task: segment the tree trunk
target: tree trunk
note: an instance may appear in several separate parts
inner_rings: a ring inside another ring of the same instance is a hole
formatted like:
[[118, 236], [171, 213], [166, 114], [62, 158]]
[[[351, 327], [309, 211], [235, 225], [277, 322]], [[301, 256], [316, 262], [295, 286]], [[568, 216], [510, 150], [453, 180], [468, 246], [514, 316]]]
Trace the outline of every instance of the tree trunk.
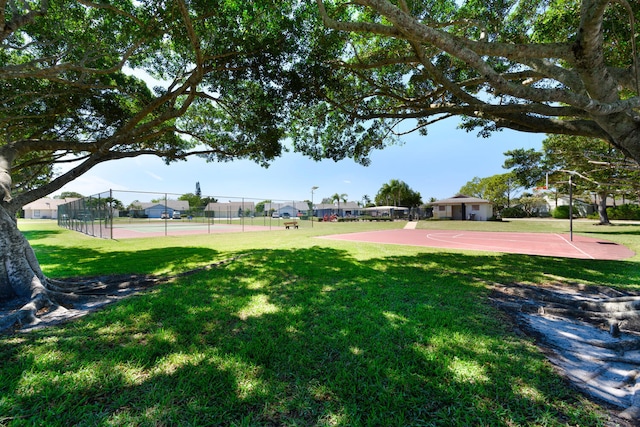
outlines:
[[0, 318], [0, 331], [10, 327], [20, 328], [24, 324], [37, 323], [37, 313], [44, 308], [53, 308], [57, 307], [50, 297], [50, 291], [46, 288], [47, 280], [42, 272], [33, 250], [27, 240], [18, 229], [15, 218], [0, 203], [0, 305], [21, 307], [11, 315]]
[[0, 284], [0, 302], [18, 297], [32, 299], [42, 292], [46, 292], [46, 279], [40, 268], [39, 264], [29, 243], [18, 229], [16, 221], [2, 205], [0, 205]]
[[134, 274], [75, 279], [58, 280], [45, 277], [39, 265], [32, 247], [17, 227], [17, 223], [8, 209], [0, 202], [0, 333], [10, 330], [19, 330], [26, 326], [46, 326], [60, 323], [80, 316], [139, 291], [170, 280], [224, 265], [238, 257], [215, 262], [211, 264], [171, 276], [140, 275]]
[[609, 195], [605, 192], [601, 192], [603, 193], [598, 193], [599, 201], [598, 206], [598, 210], [600, 222], [601, 225], [610, 225], [610, 223], [607, 212], [606, 207], [607, 209], [607, 195]]

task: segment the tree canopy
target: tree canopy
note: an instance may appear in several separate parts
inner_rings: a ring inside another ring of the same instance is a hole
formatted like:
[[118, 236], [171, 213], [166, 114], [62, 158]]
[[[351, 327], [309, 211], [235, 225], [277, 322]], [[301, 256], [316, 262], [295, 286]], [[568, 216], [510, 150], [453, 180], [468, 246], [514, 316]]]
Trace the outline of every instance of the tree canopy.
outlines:
[[409, 207], [417, 207], [421, 205], [422, 201], [420, 193], [412, 190], [408, 184], [403, 181], [397, 179], [393, 179], [382, 185], [375, 197], [375, 201], [378, 206], [387, 205]]
[[[343, 143], [357, 156], [382, 146], [385, 137], [398, 136], [397, 123], [409, 120], [425, 133], [429, 124], [454, 116], [462, 118], [462, 128], [477, 129], [483, 137], [503, 128], [527, 132], [580, 136], [601, 139], [615, 146], [627, 156], [640, 162], [640, 69], [635, 37], [637, 20], [640, 16], [640, 3], [623, 0], [506, 0], [494, 1], [472, 0], [413, 1], [403, 0], [316, 0], [323, 22], [344, 40], [343, 48], [332, 63], [335, 79], [348, 84], [326, 90], [327, 104], [317, 106], [316, 116], [327, 132], [318, 135], [322, 142], [309, 146], [302, 142], [298, 145], [312, 154], [336, 155]], [[360, 132], [359, 140], [344, 130], [350, 126]]]
[[481, 198], [490, 201], [494, 205], [494, 209], [499, 212], [505, 208], [510, 206], [516, 191], [521, 187], [517, 183], [512, 173], [505, 173], [483, 178], [475, 177], [460, 189], [459, 193], [469, 196]]
[[606, 209], [608, 197], [620, 195], [636, 198], [640, 195], [640, 169], [636, 163], [630, 162], [619, 150], [600, 140], [569, 135], [550, 135], [543, 142], [543, 151], [518, 149], [505, 152], [507, 156], [504, 168], [513, 168], [512, 172], [521, 184], [529, 188], [548, 183], [564, 194], [569, 192], [569, 174], [576, 177], [571, 180], [575, 194], [589, 195], [594, 193], [598, 195], [600, 221], [603, 225], [609, 223]]
[[[87, 0], [29, 0], [19, 2], [0, 0], [0, 88], [0, 184], [5, 208], [11, 210], [54, 191], [103, 161], [154, 153], [169, 162], [199, 154], [212, 162], [246, 158], [265, 165], [283, 152], [282, 140], [290, 135], [295, 149], [315, 158], [342, 159], [348, 157], [367, 165], [370, 151], [383, 148], [400, 136], [397, 123], [408, 120], [424, 133], [431, 123], [458, 115], [465, 129], [478, 129], [483, 136], [502, 128], [604, 139], [635, 160], [640, 160], [640, 131], [637, 54], [633, 33], [640, 10], [638, 2], [593, 0], [410, 1], [368, 0], [318, 0], [314, 2], [259, 0], [250, 2], [222, 0], [121, 0], [106, 3]], [[165, 85], [150, 89], [140, 77], [147, 74]], [[55, 170], [59, 164], [74, 165], [59, 175]]]
[[[0, 1], [0, 158], [1, 199], [5, 208], [12, 212], [27, 203], [55, 191], [101, 162], [146, 154], [156, 155], [169, 162], [197, 155], [214, 162], [245, 158], [264, 165], [281, 154], [289, 116], [303, 100], [310, 100], [304, 81], [322, 61], [313, 45], [311, 34], [322, 29], [317, 18], [316, 8], [297, 1], [261, 0], [251, 2], [219, 0], [120, 0], [113, 2], [95, 2], [90, 0]], [[164, 84], [150, 89], [142, 78], [148, 75]], [[56, 173], [56, 167], [67, 164], [65, 173]]]

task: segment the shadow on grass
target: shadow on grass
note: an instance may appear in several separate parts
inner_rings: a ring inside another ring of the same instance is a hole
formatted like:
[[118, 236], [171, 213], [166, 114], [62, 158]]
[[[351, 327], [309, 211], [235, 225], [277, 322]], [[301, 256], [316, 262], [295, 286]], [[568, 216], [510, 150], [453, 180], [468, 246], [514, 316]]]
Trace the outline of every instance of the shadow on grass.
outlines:
[[[487, 303], [487, 288], [474, 278], [502, 281], [541, 280], [551, 273], [576, 280], [595, 280], [603, 275], [599, 269], [625, 263], [597, 263], [513, 255], [473, 256], [445, 252], [355, 260], [348, 252], [331, 248], [316, 247], [296, 250], [257, 250], [221, 268], [190, 276], [118, 303], [83, 320], [58, 328], [1, 339], [0, 344], [0, 395], [0, 412], [10, 419], [53, 425], [83, 424], [296, 425], [595, 425], [593, 415], [551, 371], [543, 358], [529, 342], [515, 337], [499, 312]], [[138, 263], [152, 256], [169, 266], [184, 256], [206, 258], [212, 251], [181, 248], [177, 259], [150, 253], [135, 253]]]
[[636, 224], [616, 224], [606, 225], [594, 224], [594, 230], [580, 230], [580, 233], [589, 234], [617, 235], [629, 235], [633, 236], [640, 235], [640, 227]]
[[22, 231], [22, 233], [30, 242], [35, 241], [40, 239], [44, 239], [49, 237], [58, 235], [62, 233], [62, 230], [33, 230], [31, 231]]
[[219, 252], [208, 248], [194, 247], [168, 247], [140, 250], [133, 253], [129, 250], [117, 251], [103, 251], [86, 248], [68, 247], [61, 247], [31, 243], [46, 274], [53, 277], [60, 278], [114, 274], [171, 272], [175, 273], [187, 270], [198, 265], [204, 265], [214, 262], [220, 258]]

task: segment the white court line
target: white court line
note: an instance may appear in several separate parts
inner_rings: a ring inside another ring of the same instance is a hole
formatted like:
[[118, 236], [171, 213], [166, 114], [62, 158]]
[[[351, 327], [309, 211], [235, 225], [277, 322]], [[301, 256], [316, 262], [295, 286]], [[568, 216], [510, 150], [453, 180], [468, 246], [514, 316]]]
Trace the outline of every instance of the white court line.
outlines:
[[[514, 253], [512, 248], [506, 248], [502, 246], [494, 246], [485, 243], [489, 241], [504, 242], [514, 242], [526, 245], [527, 241], [519, 239], [503, 239], [493, 238], [467, 237], [470, 241], [479, 240], [482, 242], [476, 243], [467, 242], [463, 244], [470, 248], [475, 248], [481, 250]], [[458, 244], [450, 239], [469, 236], [469, 234], [461, 233], [453, 235], [445, 233], [429, 233], [426, 237], [431, 240], [448, 244]], [[594, 257], [579, 248], [562, 236], [558, 234], [552, 234], [556, 237], [568, 244], [573, 248], [585, 256], [590, 259], [595, 259]], [[542, 255], [548, 255], [546, 251], [530, 251], [527, 249], [516, 250], [516, 253], [520, 253]], [[433, 237], [437, 235], [441, 237], [439, 238]], [[560, 255], [552, 255], [555, 256], [562, 256]]]
[[494, 238], [466, 233], [461, 233], [453, 235], [446, 233], [436, 233], [432, 234], [427, 234], [427, 238], [437, 241], [445, 242], [450, 243], [456, 243], [451, 240], [444, 240], [447, 239], [455, 239], [463, 237], [470, 241], [478, 241], [481, 243], [465, 243], [471, 245], [485, 245], [485, 242], [495, 241], [496, 242], [510, 242], [521, 243], [525, 244], [531, 242], [535, 243], [539, 243], [539, 241], [533, 240], [524, 240], [520, 238], [507, 238], [506, 236], [513, 236], [513, 234], [505, 235], [505, 237], [499, 238]]
[[555, 234], [558, 237], [563, 240], [572, 247], [586, 256], [591, 259], [595, 259], [594, 257], [587, 253], [582, 250], [576, 246], [571, 242], [561, 235]]
[[[465, 246], [469, 250], [493, 251], [504, 252], [510, 252], [512, 248], [506, 248], [502, 246], [492, 246], [486, 242], [490, 240], [498, 242], [504, 242], [509, 240], [501, 239], [468, 238], [466, 239], [479, 241], [478, 243], [468, 242], [461, 243], [451, 239], [458, 237], [469, 236], [463, 233], [452, 236], [445, 233], [437, 233], [433, 234], [429, 233], [426, 238], [434, 241], [444, 243], [448, 245], [454, 245], [454, 249], [466, 249], [460, 246], [461, 245]], [[438, 238], [433, 236], [442, 236], [446, 236]]]

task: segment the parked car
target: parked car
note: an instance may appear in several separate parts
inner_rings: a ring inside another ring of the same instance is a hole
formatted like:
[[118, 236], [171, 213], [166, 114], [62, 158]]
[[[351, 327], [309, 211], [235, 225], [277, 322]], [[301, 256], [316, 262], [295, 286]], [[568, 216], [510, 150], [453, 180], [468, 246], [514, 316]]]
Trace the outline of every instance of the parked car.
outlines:
[[172, 218], [175, 219], [181, 219], [181, 213], [178, 211], [174, 211], [172, 215]]
[[289, 219], [291, 217], [289, 213], [286, 212], [282, 214], [282, 218], [285, 219]]
[[272, 218], [279, 218], [280, 216], [278, 212], [273, 212], [272, 214]]
[[169, 219], [169, 215], [167, 211], [161, 213], [161, 217], [159, 218], [164, 219]]

